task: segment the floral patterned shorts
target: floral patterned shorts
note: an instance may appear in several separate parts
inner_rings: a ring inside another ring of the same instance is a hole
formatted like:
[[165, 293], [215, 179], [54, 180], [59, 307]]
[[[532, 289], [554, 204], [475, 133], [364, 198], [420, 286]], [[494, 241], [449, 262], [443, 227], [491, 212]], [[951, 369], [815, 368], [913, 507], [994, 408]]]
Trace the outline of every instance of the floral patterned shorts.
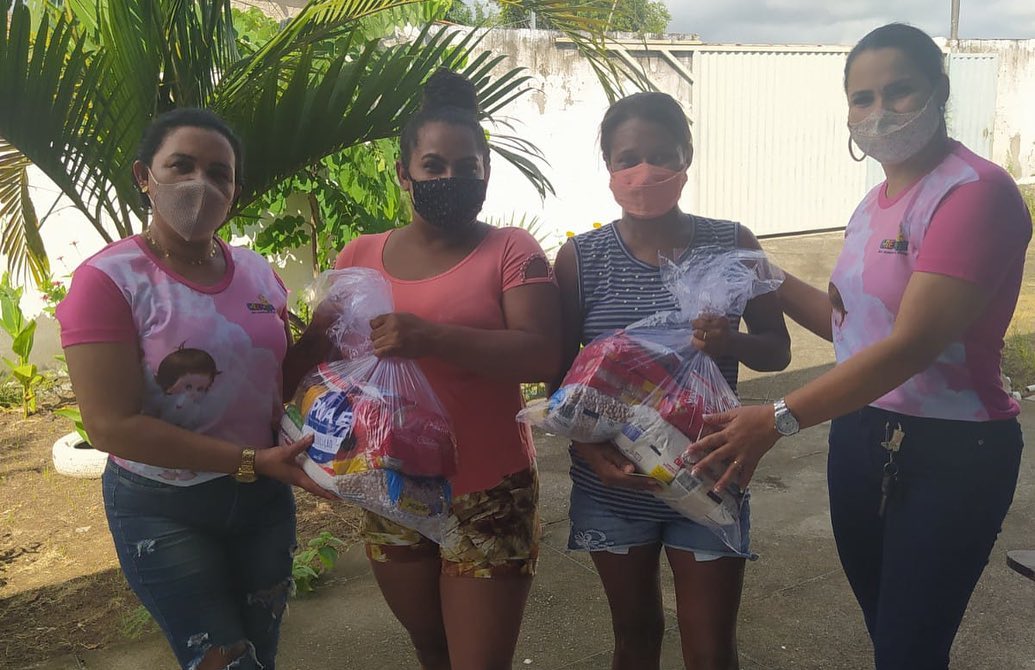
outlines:
[[539, 484], [537, 470], [533, 467], [508, 476], [498, 485], [490, 489], [458, 496], [453, 499], [441, 546], [416, 532], [370, 512], [365, 512], [362, 533], [369, 559], [381, 563], [421, 560], [436, 556], [442, 560], [442, 574], [455, 577], [496, 578], [534, 575], [539, 551], [540, 525], [538, 511]]

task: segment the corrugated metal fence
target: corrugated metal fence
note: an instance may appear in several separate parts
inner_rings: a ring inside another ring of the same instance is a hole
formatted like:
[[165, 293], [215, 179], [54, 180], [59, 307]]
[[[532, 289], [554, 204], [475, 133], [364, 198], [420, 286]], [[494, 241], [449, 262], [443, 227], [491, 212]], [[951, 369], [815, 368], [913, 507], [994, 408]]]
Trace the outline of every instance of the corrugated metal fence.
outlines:
[[[823, 47], [699, 45], [685, 51], [681, 60], [689, 64], [694, 78], [692, 100], [688, 101], [695, 135], [695, 164], [686, 205], [700, 214], [742, 221], [759, 235], [777, 235], [843, 227], [866, 190], [884, 178], [879, 165], [869, 159], [860, 164], [848, 159], [848, 135], [842, 81], [847, 47]], [[950, 133], [982, 156], [991, 157], [997, 64], [995, 54], [949, 54], [947, 64], [953, 88], [948, 113]]]

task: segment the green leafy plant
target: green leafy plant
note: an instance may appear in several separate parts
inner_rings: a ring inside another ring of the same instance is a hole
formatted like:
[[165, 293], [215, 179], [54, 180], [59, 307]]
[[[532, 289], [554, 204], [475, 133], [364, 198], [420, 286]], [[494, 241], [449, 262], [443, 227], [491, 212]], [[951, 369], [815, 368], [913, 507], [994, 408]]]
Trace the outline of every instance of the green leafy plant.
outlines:
[[[605, 19], [607, 31], [630, 32], [645, 34], [665, 33], [672, 16], [663, 0], [608, 0], [609, 7]], [[553, 29], [554, 25], [550, 16], [538, 16], [533, 10], [505, 0], [497, 0], [498, 10], [491, 18], [492, 22], [513, 27], [536, 27], [542, 29]], [[595, 15], [596, 7], [584, 8], [581, 3], [570, 3], [572, 15]]]
[[322, 575], [333, 568], [339, 556], [339, 549], [344, 546], [344, 542], [329, 532], [325, 531], [308, 541], [305, 548], [298, 551], [294, 556], [292, 574], [298, 593], [311, 593]]
[[301, 338], [305, 330], [311, 322], [312, 318], [312, 308], [307, 301], [305, 296], [303, 295], [296, 300], [295, 309], [288, 311], [289, 325], [291, 331], [293, 340], [296, 342]]
[[[278, 220], [262, 245], [317, 236], [315, 264], [327, 263], [319, 249], [367, 227], [392, 226], [402, 206], [373, 182], [364, 187], [347, 164], [379, 141], [397, 137], [403, 123], [419, 106], [424, 81], [440, 67], [460, 71], [474, 82], [486, 121], [500, 118], [512, 102], [530, 91], [530, 75], [521, 68], [505, 70], [507, 54], [487, 52], [481, 44], [486, 32], [443, 26], [440, 21], [453, 3], [447, 0], [311, 0], [280, 25], [254, 12], [232, 12], [231, 0], [100, 0], [94, 1], [0, 0], [0, 100], [18, 103], [0, 105], [0, 245], [12, 271], [42, 276], [48, 268], [37, 217], [26, 194], [29, 165], [44, 173], [97, 236], [108, 242], [140, 232], [148, 217], [131, 172], [137, 142], [151, 117], [177, 107], [208, 107], [222, 115], [242, 138], [246, 160], [242, 191], [233, 214], [248, 215], [292, 191], [316, 200], [308, 219]], [[567, 0], [501, 0], [501, 4], [532, 12], [558, 30], [588, 59], [610, 99], [616, 98], [630, 81], [638, 88], [650, 86], [642, 72], [610, 57], [605, 32], [613, 0], [580, 0], [577, 13]], [[497, 133], [489, 139], [495, 153], [513, 164], [544, 196], [553, 189], [540, 168], [542, 153], [522, 138]], [[343, 192], [355, 209], [344, 213], [332, 210]], [[364, 168], [360, 177], [391, 177], [391, 169], [378, 176]], [[327, 182], [298, 190], [298, 181]], [[266, 217], [252, 217], [248, 223], [265, 225]]]
[[54, 319], [57, 306], [67, 295], [67, 286], [62, 282], [47, 275], [37, 285], [42, 295], [45, 304], [43, 310], [47, 314]]
[[269, 256], [289, 250], [308, 247], [314, 274], [332, 267], [337, 253], [348, 241], [361, 234], [382, 232], [406, 223], [410, 218], [408, 206], [396, 179], [394, 167], [398, 154], [397, 141], [390, 139], [380, 139], [349, 148], [324, 158], [273, 188], [241, 212], [234, 220], [233, 228], [243, 234], [252, 226], [259, 226], [251, 247], [259, 253]]
[[444, 20], [453, 23], [471, 26], [492, 25], [500, 23], [499, 18], [499, 10], [491, 5], [487, 1], [483, 3], [478, 0], [453, 0], [449, 9], [445, 15]]
[[15, 359], [3, 358], [13, 377], [21, 387], [21, 400], [24, 417], [37, 411], [37, 398], [36, 391], [43, 379], [36, 365], [29, 360], [33, 348], [36, 328], [36, 319], [26, 319], [20, 305], [23, 288], [11, 286], [9, 273], [5, 272], [0, 283], [0, 325], [12, 340], [11, 347]]
[[53, 411], [54, 415], [67, 419], [73, 423], [74, 428], [84, 443], [89, 444], [90, 440], [85, 430], [80, 410], [77, 406], [60, 408]]

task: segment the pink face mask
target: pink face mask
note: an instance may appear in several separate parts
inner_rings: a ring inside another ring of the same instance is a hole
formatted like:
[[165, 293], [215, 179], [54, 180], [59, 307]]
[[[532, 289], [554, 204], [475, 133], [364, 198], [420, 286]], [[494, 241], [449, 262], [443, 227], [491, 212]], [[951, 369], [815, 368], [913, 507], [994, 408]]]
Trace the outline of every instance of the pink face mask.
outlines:
[[226, 195], [213, 185], [204, 179], [196, 179], [167, 183], [158, 182], [149, 169], [150, 183], [148, 193], [154, 209], [172, 229], [187, 241], [198, 241], [211, 240], [216, 231], [223, 225], [228, 214], [230, 202]]
[[687, 181], [686, 171], [675, 171], [644, 162], [633, 167], [611, 173], [610, 186], [616, 200], [626, 213], [641, 219], [657, 218], [671, 212], [677, 205], [682, 191]]

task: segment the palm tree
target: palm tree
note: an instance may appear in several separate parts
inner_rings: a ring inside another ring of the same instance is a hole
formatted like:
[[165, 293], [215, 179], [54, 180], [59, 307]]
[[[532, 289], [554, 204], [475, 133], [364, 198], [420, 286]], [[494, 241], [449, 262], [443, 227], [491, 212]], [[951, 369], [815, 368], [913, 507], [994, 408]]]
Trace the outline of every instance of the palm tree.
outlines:
[[[50, 271], [39, 232], [40, 221], [28, 197], [26, 170], [32, 164], [46, 175], [106, 242], [136, 233], [147, 221], [130, 171], [141, 130], [154, 115], [179, 106], [208, 106], [223, 115], [241, 135], [248, 158], [239, 210], [330, 154], [370, 141], [397, 135], [403, 122], [417, 107], [422, 82], [440, 66], [462, 71], [475, 82], [486, 118], [492, 119], [528, 89], [529, 76], [519, 67], [494, 78], [490, 74], [506, 57], [478, 50], [484, 31], [442, 26], [439, 22], [452, 0], [313, 0], [269, 39], [258, 45], [241, 43], [233, 27], [230, 0], [0, 0], [0, 248], [15, 273], [29, 271], [38, 281]], [[643, 77], [607, 57], [604, 29], [611, 0], [502, 0], [504, 4], [536, 12], [572, 40], [592, 64], [609, 97], [615, 97], [630, 80], [642, 87]], [[493, 135], [493, 150], [514, 164], [544, 193], [553, 189], [538, 167], [543, 155], [517, 136]], [[392, 38], [402, 25], [418, 25], [418, 34], [405, 39]]]

